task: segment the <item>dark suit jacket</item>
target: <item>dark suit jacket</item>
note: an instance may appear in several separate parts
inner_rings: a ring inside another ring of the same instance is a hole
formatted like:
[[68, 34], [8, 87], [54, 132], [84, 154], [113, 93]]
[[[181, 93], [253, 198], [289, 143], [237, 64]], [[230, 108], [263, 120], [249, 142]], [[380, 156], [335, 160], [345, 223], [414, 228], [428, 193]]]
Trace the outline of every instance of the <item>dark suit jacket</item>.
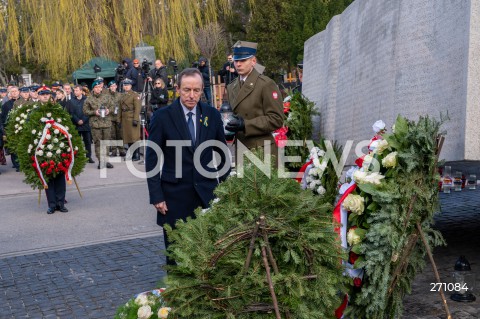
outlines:
[[[164, 162], [162, 169], [156, 168], [160, 155], [151, 147], [147, 145], [146, 160], [146, 171], [156, 173], [147, 179], [151, 204], [156, 204], [166, 200], [168, 210], [167, 215], [157, 214], [157, 223], [162, 227], [166, 222], [173, 227], [178, 218], [185, 220], [190, 216], [194, 216], [193, 210], [199, 206], [206, 208], [214, 197], [213, 191], [220, 181], [225, 180], [230, 171], [230, 158], [221, 151], [217, 151], [222, 157], [217, 165], [220, 170], [224, 165], [228, 165], [228, 171], [221, 176], [203, 176], [194, 165], [194, 154], [203, 142], [214, 140], [218, 141], [226, 146], [223, 126], [220, 114], [217, 110], [202, 103], [197, 104], [196, 121], [196, 146], [181, 147], [181, 158], [177, 161], [181, 166], [181, 177], [175, 176], [179, 173], [180, 167], [176, 167], [176, 147], [167, 145], [167, 141], [176, 141], [181, 140], [191, 142], [184, 113], [178, 98], [170, 105], [155, 112], [151, 119], [148, 145], [155, 143], [162, 149]], [[215, 148], [210, 146], [198, 154], [202, 168], [211, 173], [217, 170], [210, 166], [213, 159], [213, 152]]]

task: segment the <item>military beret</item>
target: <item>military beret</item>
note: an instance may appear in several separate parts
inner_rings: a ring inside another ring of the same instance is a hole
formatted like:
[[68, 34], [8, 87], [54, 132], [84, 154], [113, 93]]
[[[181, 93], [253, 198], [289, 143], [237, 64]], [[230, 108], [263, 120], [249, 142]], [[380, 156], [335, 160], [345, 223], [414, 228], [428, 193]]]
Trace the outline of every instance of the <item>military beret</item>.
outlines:
[[124, 85], [132, 85], [133, 83], [133, 81], [132, 80], [127, 78], [127, 80], [126, 78], [123, 82]]
[[56, 88], [61, 86], [61, 83], [57, 81], [52, 84], [52, 88], [55, 87]]
[[35, 92], [41, 87], [37, 85], [33, 85], [31, 86], [30, 87], [30, 91]]
[[101, 77], [100, 79], [98, 78], [94, 80], [92, 84], [92, 88], [91, 86], [92, 90], [95, 86], [102, 84], [103, 86], [103, 80]]
[[30, 91], [30, 87], [26, 86], [24, 86], [20, 88], [19, 91], [22, 92], [29, 92]]
[[117, 83], [113, 80], [108, 83], [108, 87], [112, 86], [113, 85]]
[[41, 86], [43, 87], [39, 87], [39, 89], [37, 91], [38, 94], [41, 95], [50, 94], [52, 93], [50, 89], [46, 86]]
[[234, 44], [233, 49], [233, 59], [234, 61], [243, 60], [250, 58], [256, 55], [257, 47], [257, 43], [250, 42], [244, 41], [238, 41]]
[[0, 93], [6, 93], [7, 91], [7, 89], [2, 87], [1, 89], [0, 87]]

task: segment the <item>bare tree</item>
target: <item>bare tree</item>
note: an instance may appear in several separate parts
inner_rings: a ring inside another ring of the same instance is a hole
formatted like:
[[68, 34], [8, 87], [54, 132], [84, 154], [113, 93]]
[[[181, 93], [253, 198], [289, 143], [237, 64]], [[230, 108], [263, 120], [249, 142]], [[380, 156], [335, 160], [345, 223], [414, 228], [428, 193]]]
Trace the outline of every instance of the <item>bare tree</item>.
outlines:
[[[212, 57], [215, 56], [220, 48], [222, 43], [225, 42], [224, 30], [222, 28], [217, 22], [212, 22], [214, 23], [209, 23], [198, 29], [195, 33], [195, 41], [200, 52], [208, 61], [209, 77], [212, 78], [211, 61]], [[215, 86], [210, 85], [210, 91], [213, 87], [212, 101], [212, 106], [216, 105], [215, 104], [216, 98]]]

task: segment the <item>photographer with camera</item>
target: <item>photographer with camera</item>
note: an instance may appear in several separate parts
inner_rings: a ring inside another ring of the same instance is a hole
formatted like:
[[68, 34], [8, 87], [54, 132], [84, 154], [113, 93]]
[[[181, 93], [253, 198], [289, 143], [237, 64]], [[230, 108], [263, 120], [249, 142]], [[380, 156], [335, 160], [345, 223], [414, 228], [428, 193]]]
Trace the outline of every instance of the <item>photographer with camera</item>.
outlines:
[[154, 88], [151, 93], [152, 93], [150, 102], [151, 110], [152, 113], [161, 108], [166, 106], [168, 103], [169, 96], [168, 95], [168, 91], [166, 85], [161, 78], [157, 78], [154, 82]]
[[235, 68], [235, 67], [232, 54], [227, 55], [227, 62], [223, 65], [222, 69], [217, 73], [224, 78], [224, 82], [226, 86], [235, 80], [238, 76], [238, 74]]
[[151, 70], [148, 74], [147, 80], [150, 82], [154, 81], [159, 78], [161, 78], [165, 85], [166, 84], [168, 83], [167, 71], [167, 67], [166, 67], [159, 58], [155, 62], [155, 68]]
[[118, 87], [122, 88], [122, 82], [126, 77], [126, 75], [131, 67], [132, 67], [131, 59], [127, 58], [124, 58], [121, 63], [119, 63], [115, 69], [116, 72], [114, 81], [115, 81]]
[[203, 79], [204, 87], [204, 93], [208, 106], [212, 106], [211, 99], [210, 80], [209, 67], [207, 64], [207, 59], [203, 57], [200, 57], [198, 61], [198, 67], [197, 67], [200, 71], [202, 75]]
[[[128, 70], [126, 74], [126, 79], [128, 79], [132, 81], [132, 90], [136, 92], [140, 93], [143, 91], [145, 79], [146, 77], [146, 73], [148, 73], [149, 66], [149, 62], [145, 60], [143, 62], [141, 67], [138, 59], [134, 59], [133, 62], [133, 67]], [[145, 73], [145, 69], [146, 67], [147, 71]]]

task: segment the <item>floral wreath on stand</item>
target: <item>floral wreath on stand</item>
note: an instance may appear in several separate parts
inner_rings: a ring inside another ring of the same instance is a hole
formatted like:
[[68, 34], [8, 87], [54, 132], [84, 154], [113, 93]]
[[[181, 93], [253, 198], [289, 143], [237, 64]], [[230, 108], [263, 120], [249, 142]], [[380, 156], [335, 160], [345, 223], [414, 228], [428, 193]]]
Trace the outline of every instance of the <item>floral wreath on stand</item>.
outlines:
[[39, 107], [39, 104], [25, 103], [27, 104], [22, 104], [14, 108], [9, 112], [8, 116], [7, 125], [5, 129], [7, 137], [7, 147], [11, 153], [17, 153], [17, 148], [19, 144], [20, 137], [25, 126], [30, 112], [35, 109]]
[[17, 147], [20, 165], [20, 170], [25, 173], [25, 182], [34, 188], [43, 189], [48, 187], [47, 184], [49, 179], [63, 173], [68, 183], [71, 184], [74, 177], [82, 172], [86, 164], [87, 159], [83, 143], [68, 114], [59, 104], [47, 103], [38, 106], [30, 112], [26, 118], [22, 132], [19, 138]]

